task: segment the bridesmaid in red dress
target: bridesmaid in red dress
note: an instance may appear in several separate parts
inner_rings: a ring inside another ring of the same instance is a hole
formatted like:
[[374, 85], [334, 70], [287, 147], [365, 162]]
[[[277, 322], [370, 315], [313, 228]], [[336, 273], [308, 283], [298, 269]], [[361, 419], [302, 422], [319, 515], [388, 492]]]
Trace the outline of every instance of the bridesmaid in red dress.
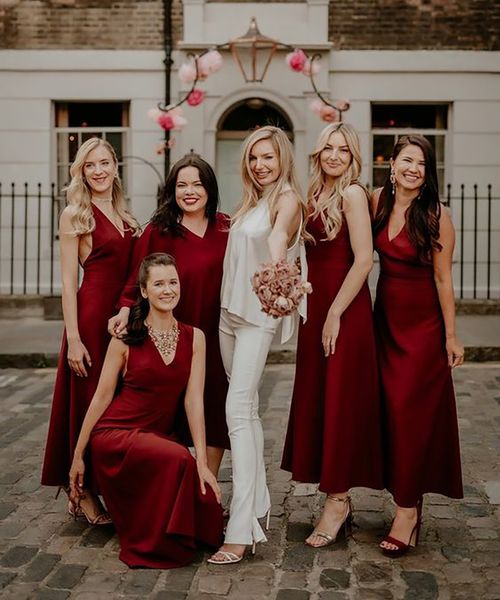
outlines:
[[374, 193], [373, 199], [375, 247], [380, 257], [380, 270], [375, 308], [376, 335], [385, 415], [386, 487], [393, 495], [396, 506], [396, 514], [390, 533], [381, 544], [382, 551], [391, 556], [399, 556], [417, 544], [421, 520], [422, 496], [426, 492], [438, 493], [454, 498], [462, 498], [461, 464], [456, 410], [451, 368], [463, 363], [464, 350], [456, 335], [454, 294], [451, 272], [455, 236], [451, 220], [446, 210], [442, 210], [439, 200], [435, 155], [431, 144], [422, 136], [412, 135], [399, 138], [392, 155], [390, 177], [383, 188]]
[[291, 472], [294, 480], [312, 483], [319, 482], [319, 489], [327, 494], [321, 518], [306, 543], [314, 547], [324, 547], [334, 542], [341, 527], [349, 528], [352, 512], [348, 491], [353, 487], [382, 488], [381, 421], [374, 333], [370, 295], [366, 279], [371, 268], [373, 254], [369, 205], [366, 190], [357, 182], [361, 169], [361, 158], [357, 133], [351, 125], [341, 123], [328, 125], [320, 134], [316, 148], [312, 155], [312, 170], [308, 192], [309, 216], [306, 222], [306, 248], [309, 280], [314, 290], [308, 299], [308, 320], [300, 324], [297, 353], [296, 373], [282, 468]]
[[[118, 173], [117, 160], [113, 147], [103, 139], [93, 138], [86, 141], [79, 149], [70, 170], [72, 179], [67, 190], [68, 205], [61, 214], [59, 231], [62, 281], [62, 302], [65, 328], [60, 354], [42, 474], [42, 484], [67, 488], [69, 468], [83, 419], [96, 388], [110, 337], [107, 332], [107, 321], [111, 315], [127, 276], [134, 238], [139, 232], [139, 226], [127, 210]], [[78, 516], [85, 516], [93, 525], [110, 523], [95, 494], [97, 490], [89, 465], [85, 481], [86, 497], [81, 503]], [[78, 291], [78, 270], [80, 264], [85, 275]]]
[[113, 335], [119, 335], [125, 327], [130, 307], [137, 297], [137, 274], [142, 258], [153, 252], [165, 252], [175, 257], [183, 292], [175, 311], [176, 318], [183, 322], [199, 328], [205, 333], [207, 346], [206, 360], [205, 407], [208, 463], [213, 473], [217, 475], [225, 448], [230, 448], [225, 413], [225, 406], [228, 384], [221, 357], [219, 345], [218, 324], [220, 309], [220, 294], [223, 261], [229, 232], [229, 217], [217, 211], [219, 197], [216, 177], [210, 165], [199, 156], [192, 153], [179, 160], [172, 168], [165, 184], [164, 200], [135, 246], [129, 277], [119, 301], [120, 311], [109, 323], [109, 332]]
[[[178, 322], [172, 314], [180, 295], [179, 277], [172, 256], [157, 253], [149, 256], [142, 262], [139, 272], [141, 298], [131, 310], [126, 334], [122, 340], [111, 339], [98, 386], [82, 426], [70, 472], [71, 496], [77, 506], [81, 495], [85, 468], [83, 459], [86, 447], [90, 447], [96, 477], [119, 537], [121, 546], [120, 559], [131, 567], [168, 568], [186, 565], [193, 560], [195, 551], [200, 546], [217, 547], [221, 540], [223, 523], [219, 488], [214, 475], [207, 466], [203, 409], [203, 392], [205, 368], [205, 343], [203, 334], [200, 330]], [[196, 460], [186, 447], [176, 442], [174, 427], [178, 405], [183, 398], [196, 453]], [[114, 396], [121, 375], [120, 391]]]

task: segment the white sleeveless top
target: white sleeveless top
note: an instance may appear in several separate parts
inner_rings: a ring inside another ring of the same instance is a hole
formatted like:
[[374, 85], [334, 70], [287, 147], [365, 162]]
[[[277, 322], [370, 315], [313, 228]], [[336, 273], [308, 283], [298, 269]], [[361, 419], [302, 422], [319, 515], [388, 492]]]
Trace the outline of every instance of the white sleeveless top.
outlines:
[[[260, 302], [251, 285], [251, 279], [262, 263], [271, 262], [271, 257], [268, 242], [268, 238], [272, 230], [269, 206], [267, 198], [263, 197], [244, 217], [231, 227], [223, 265], [223, 277], [221, 289], [221, 307], [250, 323], [259, 326], [271, 325], [275, 326], [277, 320], [262, 311]], [[292, 246], [287, 251], [287, 260], [292, 263], [299, 257], [301, 265], [301, 278], [307, 281], [307, 266], [303, 241], [300, 238], [300, 226]], [[299, 316], [295, 310], [292, 314], [278, 319], [281, 323], [281, 343], [286, 342], [293, 335]], [[299, 314], [306, 320], [306, 295], [304, 295], [298, 309]]]

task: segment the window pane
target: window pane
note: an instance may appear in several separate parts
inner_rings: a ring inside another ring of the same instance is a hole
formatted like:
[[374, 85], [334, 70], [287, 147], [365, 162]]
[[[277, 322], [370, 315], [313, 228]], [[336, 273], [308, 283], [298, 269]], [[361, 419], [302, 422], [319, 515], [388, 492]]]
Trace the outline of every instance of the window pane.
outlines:
[[373, 164], [381, 165], [388, 162], [391, 156], [393, 148], [395, 141], [395, 135], [374, 135], [373, 140]]
[[120, 132], [105, 132], [104, 138], [113, 146], [119, 161], [123, 155], [123, 144], [122, 146], [123, 134]]
[[123, 103], [119, 102], [71, 102], [66, 103], [68, 114], [68, 123], [69, 127], [121, 127], [123, 124]]
[[401, 128], [424, 129], [447, 129], [447, 123], [448, 105], [406, 104], [372, 104], [372, 128]]
[[372, 187], [375, 188], [382, 187], [387, 179], [389, 172], [389, 168], [387, 167], [382, 168], [374, 166], [373, 171], [373, 180]]

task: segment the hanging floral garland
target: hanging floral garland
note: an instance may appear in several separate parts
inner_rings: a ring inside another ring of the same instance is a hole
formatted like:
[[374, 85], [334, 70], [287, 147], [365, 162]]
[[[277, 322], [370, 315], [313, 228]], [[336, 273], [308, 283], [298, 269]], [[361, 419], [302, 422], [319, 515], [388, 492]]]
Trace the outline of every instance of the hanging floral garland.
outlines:
[[[148, 115], [165, 131], [179, 131], [187, 124], [187, 120], [183, 115], [182, 105], [186, 103], [193, 107], [200, 105], [205, 97], [205, 92], [197, 86], [198, 82], [206, 80], [210, 75], [221, 69], [223, 62], [222, 56], [217, 48], [227, 47], [224, 43], [216, 48], [209, 49], [198, 55], [188, 55], [188, 61], [182, 64], [178, 71], [178, 76], [181, 82], [192, 86], [178, 102], [167, 106], [161, 103], [155, 108], [148, 111]], [[290, 69], [309, 77], [313, 90], [317, 97], [310, 104], [310, 109], [324, 121], [329, 122], [341, 121], [343, 113], [351, 108], [349, 101], [344, 99], [331, 103], [318, 89], [313, 77], [320, 72], [320, 54], [309, 56], [301, 48], [294, 48], [285, 44], [280, 44], [281, 47], [292, 51], [286, 55], [285, 60]], [[157, 146], [157, 153], [162, 154], [165, 149], [165, 141]], [[169, 140], [169, 147], [173, 146], [173, 140]]]

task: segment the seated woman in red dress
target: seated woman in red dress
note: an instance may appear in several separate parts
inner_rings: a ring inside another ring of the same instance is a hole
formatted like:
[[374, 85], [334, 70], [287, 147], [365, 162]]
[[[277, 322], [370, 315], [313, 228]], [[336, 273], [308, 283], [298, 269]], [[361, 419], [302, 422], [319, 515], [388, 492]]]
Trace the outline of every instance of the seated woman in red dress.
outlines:
[[434, 150], [428, 140], [419, 135], [401, 136], [394, 148], [391, 160], [391, 173], [384, 187], [373, 194], [374, 232], [375, 247], [380, 257], [380, 268], [375, 307], [375, 329], [385, 417], [385, 483], [396, 503], [396, 515], [389, 534], [380, 545], [384, 553], [394, 557], [404, 553], [418, 542], [423, 494], [431, 492], [454, 498], [462, 498], [462, 485], [457, 418], [451, 369], [463, 362], [464, 350], [456, 335], [454, 294], [451, 272], [455, 233], [451, 220], [446, 210], [441, 209]]
[[[126, 336], [122, 340], [114, 338], [110, 342], [98, 386], [83, 423], [76, 447], [69, 477], [72, 498], [77, 508], [82, 497], [85, 466], [84, 455], [88, 445], [96, 478], [119, 537], [121, 546], [120, 559], [132, 567], [169, 568], [185, 565], [192, 561], [196, 548], [203, 546], [214, 549], [221, 543], [223, 522], [219, 486], [207, 464], [203, 408], [203, 391], [205, 368], [205, 336], [200, 330], [176, 321], [172, 313], [180, 297], [179, 279], [173, 258], [165, 254], [157, 253], [149, 256], [142, 262], [139, 272], [141, 298], [131, 310]], [[196, 460], [187, 448], [176, 441], [174, 429], [175, 417], [182, 397], [196, 453]], [[114, 395], [121, 376], [119, 392]]]

